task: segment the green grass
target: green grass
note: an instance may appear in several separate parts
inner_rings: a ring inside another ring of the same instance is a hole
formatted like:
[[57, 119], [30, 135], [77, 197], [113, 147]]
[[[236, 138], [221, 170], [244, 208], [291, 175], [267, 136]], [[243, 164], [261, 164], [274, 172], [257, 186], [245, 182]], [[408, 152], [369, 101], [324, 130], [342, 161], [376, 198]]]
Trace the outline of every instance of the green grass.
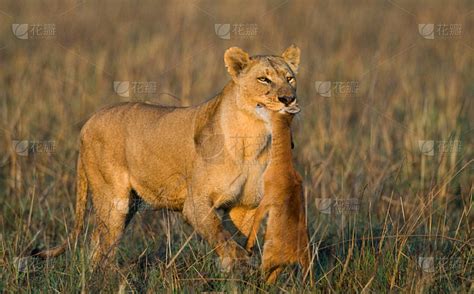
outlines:
[[[263, 291], [316, 292], [473, 292], [473, 207], [474, 142], [473, 138], [474, 22], [472, 1], [359, 1], [351, 3], [344, 1], [213, 1], [171, 2], [107, 0], [99, 3], [70, 1], [26, 2], [7, 0], [0, 4], [0, 220], [0, 292], [64, 292], [95, 291], [116, 292], [119, 288], [139, 292]], [[303, 51], [298, 81], [298, 98], [303, 110], [294, 123], [295, 139], [294, 159], [304, 179], [308, 224], [315, 257], [313, 264], [314, 286], [302, 284], [298, 268], [288, 268], [273, 287], [264, 285], [258, 267], [260, 257], [257, 251], [250, 267], [243, 267], [230, 274], [221, 273], [216, 256], [208, 245], [193, 232], [177, 213], [144, 210], [134, 219], [120, 245], [116, 269], [103, 276], [89, 272], [89, 236], [94, 226], [94, 217], [89, 218], [86, 232], [76, 248], [55, 259], [35, 262], [20, 272], [14, 258], [26, 255], [34, 248], [59, 245], [73, 226], [75, 167], [79, 129], [94, 111], [107, 104], [139, 99], [169, 105], [195, 105], [218, 93], [229, 79], [223, 64], [223, 53], [229, 46], [239, 46], [254, 54], [279, 54], [292, 43], [296, 43]], [[113, 91], [113, 81], [156, 81], [157, 91], [145, 97], [122, 98]], [[52, 40], [38, 39], [20, 40], [13, 35], [11, 24], [56, 24], [56, 30]], [[426, 40], [418, 33], [418, 23], [462, 24], [462, 34], [453, 38]], [[315, 89], [315, 81], [358, 81], [358, 91], [348, 97], [322, 97]], [[235, 35], [228, 41], [215, 35], [214, 24], [257, 24], [257, 34], [246, 39]], [[358, 199], [360, 208], [350, 213], [323, 213], [320, 198]], [[20, 156], [12, 146], [13, 140], [54, 141], [56, 150]], [[424, 154], [419, 147], [419, 140], [434, 140], [434, 156]], [[425, 260], [426, 270], [421, 269], [419, 260]], [[443, 142], [453, 143], [443, 151]]]

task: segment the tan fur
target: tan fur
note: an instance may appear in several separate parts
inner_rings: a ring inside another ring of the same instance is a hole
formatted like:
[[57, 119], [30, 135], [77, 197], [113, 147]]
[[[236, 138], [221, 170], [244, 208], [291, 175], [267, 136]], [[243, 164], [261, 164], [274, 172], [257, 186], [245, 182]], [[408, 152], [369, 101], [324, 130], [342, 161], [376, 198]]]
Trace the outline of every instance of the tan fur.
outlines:
[[252, 251], [261, 222], [265, 215], [269, 213], [267, 224], [264, 243], [262, 268], [265, 274], [268, 283], [274, 283], [279, 274], [287, 264], [298, 263], [304, 268], [305, 276], [309, 274], [310, 260], [308, 233], [306, 223], [301, 175], [293, 168], [291, 149], [291, 134], [290, 125], [293, 115], [280, 112], [272, 112], [271, 116], [272, 130], [272, 146], [270, 163], [264, 175], [264, 191], [265, 195], [254, 215], [254, 221], [249, 233], [246, 249]]
[[[299, 62], [299, 49], [291, 45], [282, 56], [250, 56], [242, 49], [235, 47], [228, 49], [224, 56], [225, 64], [232, 79], [219, 94], [212, 99], [198, 106], [185, 108], [164, 107], [143, 103], [125, 103], [103, 109], [91, 117], [81, 129], [77, 183], [76, 226], [71, 237], [77, 238], [82, 229], [87, 199], [87, 191], [91, 191], [93, 205], [98, 224], [92, 237], [95, 248], [93, 256], [93, 265], [113, 258], [116, 245], [136, 210], [132, 201], [135, 194], [155, 208], [165, 208], [180, 211], [197, 232], [215, 248], [225, 268], [230, 268], [235, 260], [247, 257], [247, 252], [234, 241], [224, 228], [214, 209], [238, 207], [252, 209], [258, 205], [263, 195], [263, 184], [262, 177], [269, 160], [271, 124], [268, 113], [282, 109], [286, 105], [278, 100], [282, 96], [294, 96], [296, 92], [296, 82], [287, 78], [293, 76]], [[43, 257], [57, 256], [67, 248], [67, 240], [62, 246], [37, 253]], [[264, 84], [256, 78], [264, 76], [272, 80], [272, 84]]]

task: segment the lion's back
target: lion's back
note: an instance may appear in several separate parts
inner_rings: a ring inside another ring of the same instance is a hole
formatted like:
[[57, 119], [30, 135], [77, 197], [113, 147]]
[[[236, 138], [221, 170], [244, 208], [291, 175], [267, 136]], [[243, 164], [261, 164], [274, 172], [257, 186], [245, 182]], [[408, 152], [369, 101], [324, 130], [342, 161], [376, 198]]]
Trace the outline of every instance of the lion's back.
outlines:
[[98, 138], [109, 135], [118, 139], [127, 134], [133, 135], [133, 130], [145, 130], [155, 126], [167, 117], [172, 117], [167, 115], [183, 108], [169, 107], [146, 103], [138, 102], [123, 102], [125, 103], [116, 104], [102, 108], [91, 116], [81, 129], [81, 141], [90, 139], [92, 137]]

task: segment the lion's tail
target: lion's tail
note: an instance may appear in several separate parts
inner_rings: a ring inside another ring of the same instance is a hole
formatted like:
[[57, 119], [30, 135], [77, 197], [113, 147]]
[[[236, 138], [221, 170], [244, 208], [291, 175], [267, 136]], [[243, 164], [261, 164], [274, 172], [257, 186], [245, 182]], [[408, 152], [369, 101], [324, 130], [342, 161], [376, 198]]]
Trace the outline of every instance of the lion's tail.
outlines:
[[55, 257], [65, 252], [68, 246], [70, 240], [77, 240], [82, 231], [84, 224], [86, 207], [87, 205], [88, 183], [83, 164], [79, 154], [77, 163], [76, 194], [75, 226], [74, 231], [72, 231], [68, 237], [62, 245], [49, 249], [44, 250], [34, 254], [34, 255], [42, 258], [46, 258]]

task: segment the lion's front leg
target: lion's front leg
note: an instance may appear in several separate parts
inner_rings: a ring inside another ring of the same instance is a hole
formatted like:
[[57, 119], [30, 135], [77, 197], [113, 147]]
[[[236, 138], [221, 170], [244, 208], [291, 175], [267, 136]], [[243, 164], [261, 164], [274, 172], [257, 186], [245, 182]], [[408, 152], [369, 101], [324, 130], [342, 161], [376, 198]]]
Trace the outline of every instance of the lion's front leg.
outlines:
[[254, 220], [254, 216], [257, 210], [256, 208], [249, 208], [241, 206], [238, 206], [231, 209], [228, 214], [230, 219], [237, 230], [243, 235], [247, 238], [249, 237], [253, 224]]
[[243, 248], [234, 240], [229, 232], [225, 231], [221, 221], [216, 212], [209, 199], [205, 197], [191, 196], [184, 202], [183, 214], [187, 221], [193, 226], [197, 233], [207, 240], [215, 249], [220, 258], [222, 269], [225, 271], [230, 271], [235, 263], [236, 261], [248, 259], [247, 251]]

